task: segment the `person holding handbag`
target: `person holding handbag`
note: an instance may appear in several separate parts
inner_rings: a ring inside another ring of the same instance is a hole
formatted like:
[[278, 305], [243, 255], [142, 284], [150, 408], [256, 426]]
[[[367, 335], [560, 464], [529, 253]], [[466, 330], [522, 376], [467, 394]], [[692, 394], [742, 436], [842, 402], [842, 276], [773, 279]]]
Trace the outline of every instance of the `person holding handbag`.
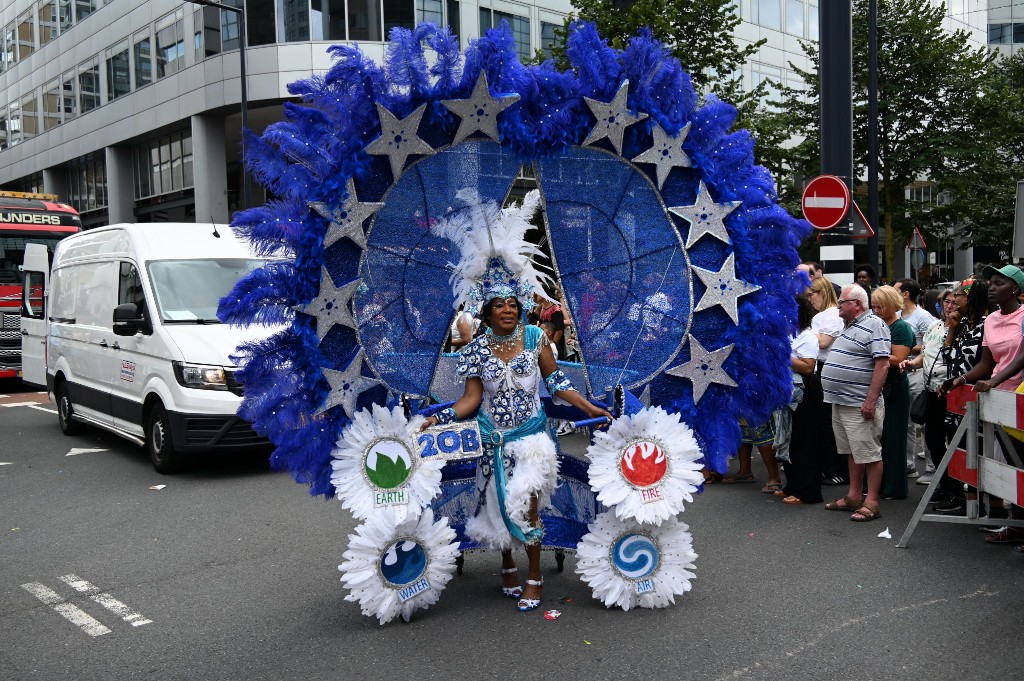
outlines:
[[[923, 335], [923, 351], [912, 359], [905, 360], [899, 364], [902, 372], [911, 369], [925, 369], [924, 389], [911, 405], [911, 420], [923, 426], [924, 430], [925, 447], [934, 466], [938, 466], [945, 452], [946, 446], [945, 418], [946, 414], [946, 395], [939, 395], [939, 390], [947, 375], [946, 361], [942, 351], [950, 326], [950, 317], [948, 313], [958, 308], [951, 288], [940, 295], [939, 304], [943, 312], [942, 319], [933, 323]], [[918, 481], [930, 482], [930, 478], [923, 476]]]

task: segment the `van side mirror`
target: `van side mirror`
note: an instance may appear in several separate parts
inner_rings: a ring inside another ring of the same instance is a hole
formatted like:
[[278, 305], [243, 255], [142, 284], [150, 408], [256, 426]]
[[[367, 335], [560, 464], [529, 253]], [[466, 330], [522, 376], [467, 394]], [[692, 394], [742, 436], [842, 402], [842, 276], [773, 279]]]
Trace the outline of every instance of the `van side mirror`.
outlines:
[[150, 333], [151, 329], [149, 322], [140, 315], [138, 307], [135, 303], [124, 303], [115, 308], [113, 314], [113, 331], [115, 335], [122, 336], [134, 336], [137, 332]]

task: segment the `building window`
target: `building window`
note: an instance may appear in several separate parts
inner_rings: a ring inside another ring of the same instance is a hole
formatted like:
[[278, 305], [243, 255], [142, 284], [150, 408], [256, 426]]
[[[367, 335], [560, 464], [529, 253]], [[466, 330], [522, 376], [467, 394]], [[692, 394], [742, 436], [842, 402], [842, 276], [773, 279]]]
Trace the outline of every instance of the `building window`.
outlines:
[[77, 82], [74, 71], [68, 71], [63, 75], [61, 88], [62, 92], [62, 101], [61, 105], [63, 118], [63, 121], [67, 122], [77, 117], [77, 90], [76, 86]]
[[221, 53], [221, 33], [220, 16], [222, 11], [216, 8], [208, 7], [202, 7], [194, 14], [194, 25], [196, 29], [196, 52], [195, 57], [197, 61]]
[[12, 23], [7, 25], [4, 31], [3, 46], [3, 60], [5, 65], [5, 69], [11, 68], [17, 61], [17, 34], [15, 28], [15, 24]]
[[127, 40], [107, 50], [108, 55], [106, 59], [107, 101], [111, 101], [119, 97], [130, 93], [129, 53]]
[[358, 41], [356, 40], [383, 41], [381, 10], [379, 0], [348, 0], [348, 22], [349, 40]]
[[546, 58], [552, 57], [552, 49], [557, 41], [557, 30], [561, 27], [558, 25], [541, 21], [541, 43], [540, 48]]
[[73, 12], [71, 0], [58, 0], [58, 17], [61, 34], [73, 25]]
[[781, 30], [782, 26], [781, 21], [781, 11], [780, 0], [751, 0], [752, 19], [754, 23], [766, 28], [777, 30]]
[[147, 30], [136, 33], [133, 39], [133, 58], [134, 66], [135, 88], [137, 88], [147, 85], [153, 81], [153, 68], [152, 57], [151, 38]]
[[247, 45], [254, 46], [274, 44], [276, 36], [274, 0], [246, 0], [245, 5], [246, 13], [246, 35]]
[[98, 0], [75, 0], [75, 22], [81, 22], [86, 17], [95, 12], [98, 7]]
[[[221, 51], [239, 50], [240, 32], [240, 17], [237, 13], [223, 10], [221, 12]], [[242, 0], [227, 0], [224, 4], [238, 7]]]
[[455, 35], [461, 36], [461, 32], [460, 28], [461, 24], [460, 9], [460, 4], [458, 0], [446, 0], [447, 19], [447, 23]]
[[43, 116], [43, 130], [46, 131], [54, 128], [58, 126], [62, 123], [61, 112], [61, 96], [62, 98], [61, 84], [59, 80], [54, 80], [47, 84], [46, 88], [43, 94], [42, 108]]
[[156, 78], [159, 79], [177, 72], [184, 67], [184, 57], [183, 10], [179, 9], [175, 12], [167, 15], [158, 21], [156, 25]]
[[277, 0], [277, 13], [279, 24], [278, 33], [278, 42], [300, 42], [309, 40], [310, 18], [309, 0]]
[[38, 135], [40, 131], [39, 112], [39, 90], [36, 91], [22, 98], [21, 104], [22, 114], [22, 122], [23, 140], [28, 140], [33, 138]]
[[758, 87], [761, 83], [765, 83], [766, 87], [766, 99], [769, 101], [780, 101], [780, 91], [778, 86], [782, 79], [782, 72], [781, 68], [769, 66], [755, 62], [751, 62], [751, 84], [752, 88]]
[[16, 100], [10, 104], [8, 116], [8, 132], [9, 146], [14, 146], [18, 144], [22, 141], [22, 124], [21, 117], [20, 102]]
[[39, 30], [40, 46], [46, 45], [58, 36], [57, 17], [57, 7], [56, 0], [43, 0], [39, 6], [37, 15]]
[[105, 164], [102, 153], [89, 153], [72, 161], [67, 164], [67, 175], [69, 187], [70, 203], [78, 209], [80, 213], [102, 209], [107, 206], [107, 197]]
[[527, 60], [532, 56], [530, 42], [530, 24], [528, 18], [487, 8], [480, 8], [480, 32], [483, 36], [488, 29], [499, 26], [503, 19], [507, 22], [516, 44], [518, 57], [522, 60]]
[[21, 16], [18, 20], [17, 33], [19, 60], [24, 60], [35, 51], [34, 20], [34, 14], [31, 10]]
[[78, 67], [79, 113], [84, 114], [100, 106], [100, 79], [98, 58], [94, 57], [90, 62], [84, 63]]
[[137, 146], [134, 154], [135, 198], [139, 200], [184, 189], [192, 188], [194, 184], [192, 141], [190, 131], [171, 135]]
[[413, 2], [406, 0], [383, 0], [384, 33], [385, 37], [389, 36], [392, 28], [401, 27], [409, 29], [414, 29], [416, 22], [416, 8]]
[[799, 37], [804, 37], [804, 12], [805, 4], [803, 0], [786, 0], [786, 33]]
[[416, 23], [430, 22], [440, 26], [444, 26], [443, 5], [441, 0], [415, 0], [416, 19]]
[[345, 0], [311, 0], [313, 40], [346, 40], [346, 23]]
[[989, 24], [988, 29], [988, 44], [1011, 44], [1013, 35], [1013, 25], [1009, 23], [1000, 23], [998, 24]]
[[5, 107], [0, 108], [0, 151], [7, 149], [9, 145], [8, 120], [7, 116], [8, 114], [6, 106]]
[[1024, 23], [1013, 23], [1013, 35], [1012, 37], [1013, 43], [1024, 43]]

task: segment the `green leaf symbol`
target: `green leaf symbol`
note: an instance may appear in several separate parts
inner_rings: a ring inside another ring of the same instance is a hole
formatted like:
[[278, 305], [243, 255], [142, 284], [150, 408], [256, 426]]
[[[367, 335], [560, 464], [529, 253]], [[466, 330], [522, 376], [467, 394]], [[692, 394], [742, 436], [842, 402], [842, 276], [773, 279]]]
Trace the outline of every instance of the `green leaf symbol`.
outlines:
[[367, 457], [376, 459], [376, 470], [366, 464], [366, 473], [371, 483], [381, 489], [393, 489], [403, 484], [409, 476], [410, 470], [403, 458], [399, 457], [396, 462], [380, 451], [374, 451], [374, 457]]

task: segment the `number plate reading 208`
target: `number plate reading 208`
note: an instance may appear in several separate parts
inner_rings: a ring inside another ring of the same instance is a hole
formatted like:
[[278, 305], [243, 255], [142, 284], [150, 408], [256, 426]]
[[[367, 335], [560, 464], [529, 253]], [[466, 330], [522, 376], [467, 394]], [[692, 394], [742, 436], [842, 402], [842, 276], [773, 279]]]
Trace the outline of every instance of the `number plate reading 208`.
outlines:
[[479, 428], [475, 421], [468, 421], [439, 425], [429, 428], [418, 435], [417, 443], [421, 457], [439, 456], [447, 460], [454, 460], [478, 457], [482, 455]]

